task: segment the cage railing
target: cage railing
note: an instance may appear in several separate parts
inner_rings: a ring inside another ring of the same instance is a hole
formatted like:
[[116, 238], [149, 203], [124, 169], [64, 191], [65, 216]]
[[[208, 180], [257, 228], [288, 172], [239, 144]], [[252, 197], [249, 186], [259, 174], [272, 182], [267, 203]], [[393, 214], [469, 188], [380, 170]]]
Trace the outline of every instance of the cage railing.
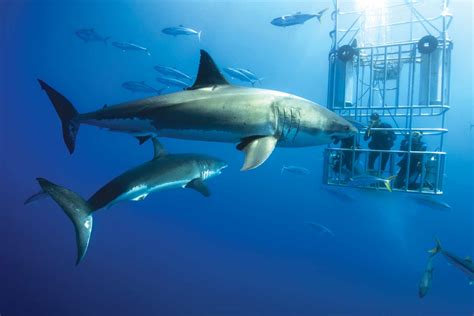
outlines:
[[[388, 190], [381, 180], [390, 180], [392, 191], [405, 192], [412, 192], [424, 194], [443, 194], [443, 183], [446, 152], [438, 151], [423, 151], [381, 150], [350, 148], [327, 148], [324, 155], [325, 163], [325, 169], [323, 175], [323, 183], [328, 185], [345, 186], [369, 189]], [[368, 176], [374, 179], [372, 183], [361, 183], [357, 182], [358, 176]], [[369, 157], [371, 154], [376, 156], [375, 164], [373, 169], [369, 169]], [[382, 168], [382, 156], [386, 154], [387, 166]]]

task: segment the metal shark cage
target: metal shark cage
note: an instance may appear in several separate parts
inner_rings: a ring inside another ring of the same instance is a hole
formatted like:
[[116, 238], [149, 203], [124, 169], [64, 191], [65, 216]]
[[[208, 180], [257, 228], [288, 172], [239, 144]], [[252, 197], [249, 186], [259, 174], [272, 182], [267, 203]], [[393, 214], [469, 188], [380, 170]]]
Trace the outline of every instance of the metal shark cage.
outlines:
[[[357, 0], [352, 8], [348, 1], [333, 0], [334, 7], [331, 17], [335, 27], [330, 33], [332, 44], [329, 54], [328, 93], [328, 108], [358, 125], [359, 129], [353, 144], [333, 144], [325, 149], [323, 183], [327, 185], [359, 187], [386, 190], [385, 185], [376, 182], [362, 184], [354, 179], [361, 175], [369, 175], [387, 179], [404, 179], [392, 190], [428, 194], [443, 194], [443, 183], [446, 154], [443, 150], [446, 132], [445, 116], [449, 108], [451, 53], [453, 46], [447, 32], [452, 20], [447, 0], [416, 1], [412, 0], [390, 1], [389, 5], [381, 1]], [[370, 132], [392, 133], [397, 136], [392, 148], [386, 150], [368, 149], [362, 137], [368, 129], [367, 122], [373, 113], [377, 113], [383, 121], [393, 126], [389, 128], [372, 128]], [[427, 148], [418, 151], [414, 150], [412, 136], [415, 132], [420, 133]], [[373, 152], [379, 155], [374, 169], [368, 170], [368, 157]], [[386, 171], [381, 168], [381, 155], [389, 155]], [[403, 139], [408, 146], [403, 149], [395, 150]], [[406, 167], [402, 169], [402, 156]]]

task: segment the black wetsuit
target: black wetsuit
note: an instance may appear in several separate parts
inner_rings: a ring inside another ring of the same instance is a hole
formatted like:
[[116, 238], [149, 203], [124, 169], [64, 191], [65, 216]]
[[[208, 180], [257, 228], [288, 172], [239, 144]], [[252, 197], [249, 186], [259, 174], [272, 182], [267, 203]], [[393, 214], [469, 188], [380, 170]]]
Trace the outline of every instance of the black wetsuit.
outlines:
[[[416, 179], [411, 181], [408, 185], [408, 189], [416, 189], [417, 186], [415, 182], [418, 174], [421, 170], [421, 166], [423, 157], [423, 154], [418, 154], [412, 153], [410, 157], [409, 179], [414, 177]], [[408, 158], [408, 153], [400, 153], [399, 156], [404, 156], [397, 164], [400, 168], [394, 183], [394, 188], [401, 188], [405, 186], [405, 181], [407, 172]], [[412, 140], [411, 149], [413, 151], [426, 151], [427, 146], [424, 142], [420, 141], [416, 141]], [[400, 149], [402, 151], [408, 151], [409, 140], [406, 138], [401, 142]]]
[[[396, 136], [393, 131], [380, 131], [368, 129], [365, 133], [364, 138], [365, 142], [366, 140], [371, 139], [368, 145], [369, 148], [373, 150], [390, 150], [393, 146]], [[390, 157], [390, 153], [382, 153], [374, 151], [369, 153], [368, 169], [374, 169], [375, 161], [381, 154], [381, 170], [379, 171], [384, 171], [389, 157]], [[391, 124], [383, 123], [382, 122], [378, 124], [370, 127], [377, 128], [392, 128]]]
[[[341, 151], [339, 157], [338, 161], [334, 164], [333, 169], [335, 172], [339, 172], [340, 167], [341, 169], [346, 168], [348, 172], [352, 172], [353, 152], [349, 151]], [[341, 144], [340, 148], [345, 149], [354, 149], [355, 137], [356, 136], [352, 137], [344, 138], [340, 140]], [[359, 152], [355, 152], [354, 162], [357, 160], [360, 154]], [[358, 149], [360, 145], [356, 144], [355, 148]], [[339, 141], [339, 139], [336, 143], [336, 145]], [[342, 163], [342, 166], [339, 165]]]

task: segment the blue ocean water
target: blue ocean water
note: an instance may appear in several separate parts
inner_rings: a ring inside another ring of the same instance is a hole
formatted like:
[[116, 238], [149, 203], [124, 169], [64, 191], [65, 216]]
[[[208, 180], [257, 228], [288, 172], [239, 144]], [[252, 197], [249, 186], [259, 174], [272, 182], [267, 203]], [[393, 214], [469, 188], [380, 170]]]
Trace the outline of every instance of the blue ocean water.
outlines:
[[[134, 138], [83, 125], [80, 130], [75, 154], [69, 155], [63, 143], [59, 121], [48, 99], [35, 79], [42, 78], [68, 97], [81, 112], [145, 96], [122, 89], [123, 81], [146, 81], [156, 86], [154, 64], [170, 65], [195, 76], [199, 60], [199, 48], [207, 49], [220, 67], [244, 66], [263, 76], [262, 87], [295, 94], [326, 105], [330, 20], [326, 17], [321, 25], [315, 21], [293, 28], [279, 29], [269, 23], [272, 18], [295, 11], [316, 12], [331, 5], [331, 1], [4, 1], [0, 2], [0, 156], [1, 184], [0, 239], [2, 243], [0, 259], [0, 315], [412, 315], [471, 315], [474, 311], [474, 289], [463, 274], [441, 260], [436, 263], [432, 288], [424, 299], [418, 298], [418, 285], [436, 236], [445, 247], [460, 256], [474, 255], [473, 180], [473, 123], [472, 2], [451, 0], [451, 10], [455, 18], [449, 33], [453, 41], [451, 107], [447, 117], [448, 132], [445, 148], [448, 153], [444, 201], [452, 205], [452, 212], [442, 212], [418, 205], [404, 195], [357, 192], [355, 201], [346, 202], [321, 189], [323, 147], [276, 150], [265, 164], [249, 173], [239, 171], [244, 156], [229, 144], [162, 139], [169, 152], [190, 152], [211, 154], [229, 161], [229, 168], [208, 183], [213, 194], [208, 200], [191, 190], [163, 191], [137, 203], [123, 203], [97, 212], [88, 255], [77, 268], [74, 264], [76, 251], [72, 224], [55, 203], [47, 199], [24, 207], [23, 200], [39, 189], [35, 177], [45, 177], [86, 197], [116, 175], [151, 158], [151, 144], [138, 145]], [[137, 52], [124, 53], [110, 45], [83, 42], [73, 34], [79, 28], [94, 28], [100, 34], [121, 41], [132, 41], [148, 48], [152, 56]], [[196, 37], [172, 37], [161, 33], [161, 28], [181, 24], [203, 30], [200, 43]], [[308, 177], [279, 172], [284, 163], [310, 168]], [[303, 224], [309, 221], [322, 223], [334, 232], [334, 237], [318, 234]]]

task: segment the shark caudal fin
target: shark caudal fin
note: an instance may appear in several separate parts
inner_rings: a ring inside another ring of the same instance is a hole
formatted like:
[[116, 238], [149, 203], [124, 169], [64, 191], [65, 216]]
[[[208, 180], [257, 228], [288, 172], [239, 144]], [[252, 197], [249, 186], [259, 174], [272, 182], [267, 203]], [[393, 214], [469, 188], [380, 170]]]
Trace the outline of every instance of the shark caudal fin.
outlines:
[[43, 81], [39, 79], [37, 79], [42, 89], [45, 90], [57, 113], [61, 121], [62, 125], [63, 138], [66, 145], [71, 155], [74, 151], [75, 147], [75, 141], [77, 133], [79, 129], [79, 123], [77, 119], [78, 113], [70, 101], [58, 92]]
[[435, 256], [437, 253], [441, 252], [442, 249], [439, 239], [436, 239], [436, 246], [432, 249], [428, 251], [431, 255], [431, 257]]
[[202, 31], [200, 31], [197, 33], [198, 40], [200, 43], [201, 39]]
[[63, 210], [73, 223], [76, 232], [77, 254], [76, 266], [83, 259], [88, 247], [93, 224], [93, 219], [91, 214], [92, 210], [86, 201], [78, 195], [70, 190], [55, 184], [43, 178], [36, 178], [43, 191], [51, 197]]

